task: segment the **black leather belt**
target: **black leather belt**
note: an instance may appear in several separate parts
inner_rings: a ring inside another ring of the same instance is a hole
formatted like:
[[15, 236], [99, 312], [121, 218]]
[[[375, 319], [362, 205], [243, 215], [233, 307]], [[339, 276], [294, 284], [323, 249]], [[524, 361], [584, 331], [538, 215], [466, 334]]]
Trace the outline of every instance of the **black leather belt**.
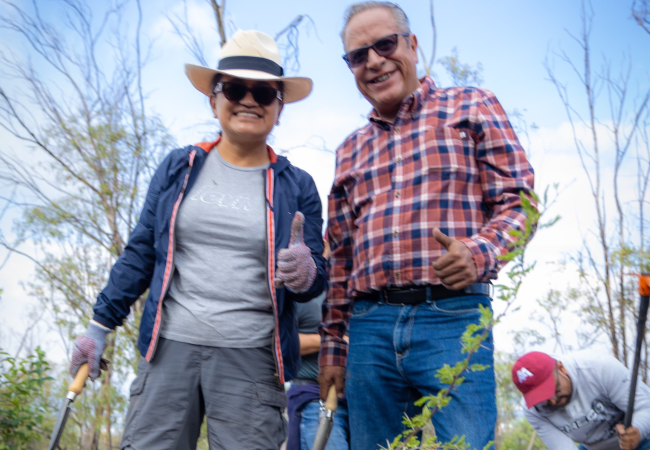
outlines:
[[491, 283], [477, 282], [461, 290], [451, 290], [441, 285], [434, 285], [420, 286], [404, 289], [385, 289], [367, 294], [363, 293], [357, 297], [365, 300], [382, 301], [387, 304], [394, 305], [412, 305], [422, 303], [429, 300], [434, 301], [449, 298], [471, 295], [485, 295], [492, 298], [493, 294], [493, 287]]

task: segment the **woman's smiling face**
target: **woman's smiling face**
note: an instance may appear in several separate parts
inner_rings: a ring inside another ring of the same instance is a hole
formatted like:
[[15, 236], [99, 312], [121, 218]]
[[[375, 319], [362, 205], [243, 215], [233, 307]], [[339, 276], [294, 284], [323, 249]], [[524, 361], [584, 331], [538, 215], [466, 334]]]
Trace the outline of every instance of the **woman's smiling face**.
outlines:
[[[232, 142], [265, 140], [278, 120], [284, 104], [277, 97], [267, 106], [261, 105], [255, 101], [251, 92], [249, 90], [240, 101], [231, 101], [227, 99], [223, 92], [217, 92], [211, 96], [210, 103], [215, 116], [220, 122], [224, 138]], [[251, 88], [258, 86], [267, 86], [278, 90], [280, 85], [275, 81], [249, 80], [223, 75], [219, 81], [223, 83], [235, 83]]]

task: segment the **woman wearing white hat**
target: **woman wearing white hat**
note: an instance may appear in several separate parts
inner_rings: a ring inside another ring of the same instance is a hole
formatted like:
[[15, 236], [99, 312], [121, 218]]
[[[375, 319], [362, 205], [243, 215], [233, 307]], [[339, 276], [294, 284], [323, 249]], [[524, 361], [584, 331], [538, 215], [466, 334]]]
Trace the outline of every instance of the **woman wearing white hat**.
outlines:
[[221, 136], [215, 141], [175, 150], [164, 160], [151, 181], [142, 214], [125, 251], [111, 271], [109, 281], [94, 305], [94, 316], [85, 335], [77, 338], [70, 368], [73, 376], [84, 361], [90, 365], [90, 378], [97, 378], [106, 335], [123, 321], [135, 301], [149, 288], [141, 323], [138, 345], [142, 357], [134, 380], [121, 448], [144, 449], [195, 449], [204, 414], [211, 449], [278, 449], [286, 436], [282, 410], [287, 403], [282, 385], [297, 373], [300, 351], [293, 301], [308, 301], [323, 292], [327, 282], [322, 240], [321, 203], [312, 177], [273, 152], [266, 141], [285, 104], [301, 100], [311, 92], [310, 78], [284, 77], [276, 44], [271, 37], [257, 31], [238, 31], [222, 49], [218, 70], [186, 64], [186, 72], [194, 87], [209, 97], [212, 110], [221, 125]]

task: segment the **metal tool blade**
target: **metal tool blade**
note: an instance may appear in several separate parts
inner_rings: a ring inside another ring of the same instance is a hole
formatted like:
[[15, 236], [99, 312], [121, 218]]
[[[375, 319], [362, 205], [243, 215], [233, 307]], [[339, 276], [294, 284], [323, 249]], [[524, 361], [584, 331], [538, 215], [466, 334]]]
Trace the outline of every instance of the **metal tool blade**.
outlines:
[[47, 450], [54, 450], [57, 448], [69, 414], [70, 412], [70, 405], [72, 402], [70, 399], [66, 398], [63, 402], [56, 420], [49, 445]]
[[325, 402], [321, 401], [321, 408], [319, 414], [319, 425], [312, 448], [312, 450], [324, 450], [327, 444], [333, 425], [334, 415], [337, 409], [338, 400], [335, 386], [332, 384], [328, 390], [327, 397]]
[[70, 406], [75, 399], [81, 392], [87, 378], [88, 378], [89, 368], [87, 363], [83, 363], [79, 368], [72, 383], [68, 386], [68, 392], [57, 417], [48, 450], [55, 450], [57, 447], [66, 423], [70, 410]]
[[[324, 450], [327, 444], [331, 431], [333, 427], [333, 414], [320, 416], [319, 419], [319, 425], [312, 448], [312, 450]], [[331, 413], [331, 411], [325, 411]]]

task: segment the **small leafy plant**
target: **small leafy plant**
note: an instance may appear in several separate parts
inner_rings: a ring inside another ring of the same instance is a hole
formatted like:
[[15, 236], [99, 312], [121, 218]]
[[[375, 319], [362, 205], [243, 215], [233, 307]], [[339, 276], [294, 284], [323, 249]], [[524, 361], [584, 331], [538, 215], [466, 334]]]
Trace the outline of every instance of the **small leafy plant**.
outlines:
[[[537, 204], [544, 206], [544, 211], [549, 207], [548, 187], [541, 202], [535, 193], [531, 192], [532, 199], [520, 192], [522, 207], [527, 220], [522, 230], [514, 230], [509, 233], [517, 239], [510, 246], [509, 253], [497, 257], [509, 263], [507, 273], [508, 283], [494, 286], [498, 292], [497, 298], [506, 302], [506, 309], [495, 319], [490, 309], [479, 305], [480, 318], [478, 323], [468, 325], [461, 337], [462, 353], [467, 356], [453, 366], [445, 365], [434, 375], [447, 386], [435, 395], [422, 397], [414, 404], [422, 408], [422, 413], [411, 418], [405, 417], [403, 422], [409, 429], [396, 437], [388, 448], [402, 450], [408, 449], [421, 450], [467, 450], [471, 448], [471, 443], [466, 442], [464, 436], [457, 436], [447, 443], [440, 443], [435, 435], [421, 441], [420, 436], [425, 427], [429, 425], [432, 417], [441, 409], [448, 405], [451, 400], [450, 393], [464, 383], [464, 374], [470, 371], [482, 371], [491, 367], [479, 364], [470, 364], [471, 357], [480, 349], [493, 328], [507, 313], [510, 307], [516, 299], [520, 288], [527, 275], [533, 270], [535, 263], [530, 264], [525, 261], [525, 250], [536, 229], [548, 228], [559, 220], [559, 215], [545, 223], [539, 223], [543, 213], [538, 209]], [[482, 449], [487, 450], [495, 445], [492, 441]]]
[[41, 427], [50, 413], [42, 406], [47, 403], [41, 400], [45, 382], [52, 379], [48, 374], [50, 367], [46, 360], [44, 351], [38, 346], [34, 353], [23, 359], [14, 358], [0, 349], [0, 450], [15, 450], [29, 448], [33, 448], [33, 444], [40, 441], [45, 432]]

